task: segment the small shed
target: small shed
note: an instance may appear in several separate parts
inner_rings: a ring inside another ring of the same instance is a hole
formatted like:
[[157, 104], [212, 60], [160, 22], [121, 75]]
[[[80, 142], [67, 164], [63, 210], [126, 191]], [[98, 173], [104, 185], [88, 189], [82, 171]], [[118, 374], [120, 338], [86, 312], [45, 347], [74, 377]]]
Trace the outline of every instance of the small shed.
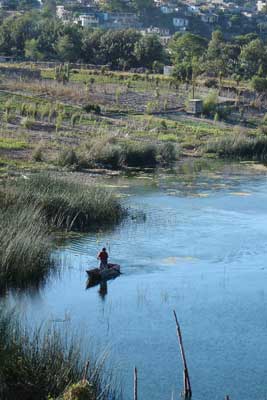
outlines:
[[187, 108], [187, 112], [191, 114], [201, 114], [203, 111], [203, 100], [199, 99], [193, 99], [189, 100], [189, 103]]

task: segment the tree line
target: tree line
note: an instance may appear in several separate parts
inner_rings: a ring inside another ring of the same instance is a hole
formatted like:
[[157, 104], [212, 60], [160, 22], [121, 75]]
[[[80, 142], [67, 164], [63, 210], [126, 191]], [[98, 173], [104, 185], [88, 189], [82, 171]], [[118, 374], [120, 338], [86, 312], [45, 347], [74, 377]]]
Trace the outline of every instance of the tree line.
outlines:
[[15, 18], [10, 17], [3, 20], [0, 26], [0, 54], [9, 56], [13, 56], [19, 59], [26, 59], [38, 61], [53, 60], [58, 60], [64, 62], [80, 62], [96, 64], [107, 65], [114, 69], [121, 69], [126, 70], [131, 68], [140, 67], [152, 68], [154, 62], [164, 62], [166, 58], [166, 54], [157, 36], [144, 36], [139, 32], [131, 29], [118, 31], [110, 31], [85, 29], [76, 24], [64, 24], [59, 20], [55, 18], [43, 17], [37, 12], [31, 12]]
[[179, 33], [175, 34], [169, 45], [169, 49], [174, 67], [174, 74], [180, 81], [191, 81], [201, 74], [211, 77], [221, 78], [226, 77], [231, 78], [236, 81], [237, 85], [239, 81], [253, 79], [254, 81], [267, 78], [267, 44], [254, 33], [236, 36], [226, 41], [221, 31], [214, 31], [210, 40], [200, 36], [189, 33], [183, 35]]
[[117, 31], [115, 30], [85, 29], [76, 24], [63, 24], [60, 20], [36, 11], [27, 13], [18, 17], [11, 17], [3, 19], [0, 25], [0, 54], [16, 57], [18, 59], [26, 59], [39, 61], [54, 60], [65, 62], [79, 62], [102, 65], [107, 65], [112, 69], [128, 70], [132, 68], [142, 67], [159, 72], [165, 64], [172, 64], [174, 68], [174, 76], [181, 81], [191, 81], [201, 74], [217, 77], [231, 77], [237, 82], [243, 79], [252, 79], [256, 80], [263, 79], [267, 76], [267, 44], [254, 33], [234, 37], [226, 41], [221, 31], [214, 31], [210, 40], [204, 37], [190, 33], [176, 33], [170, 41], [167, 48], [163, 47], [158, 36], [154, 35], [143, 36], [139, 31], [130, 29]]

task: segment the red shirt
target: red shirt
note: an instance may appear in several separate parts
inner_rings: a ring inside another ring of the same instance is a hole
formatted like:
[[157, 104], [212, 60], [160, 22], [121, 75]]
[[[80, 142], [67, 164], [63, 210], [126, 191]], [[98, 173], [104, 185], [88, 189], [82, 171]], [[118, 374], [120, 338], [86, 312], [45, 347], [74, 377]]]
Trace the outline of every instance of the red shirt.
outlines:
[[108, 257], [108, 253], [104, 251], [101, 251], [98, 256], [98, 257], [100, 260], [105, 262], [106, 260], [107, 262]]

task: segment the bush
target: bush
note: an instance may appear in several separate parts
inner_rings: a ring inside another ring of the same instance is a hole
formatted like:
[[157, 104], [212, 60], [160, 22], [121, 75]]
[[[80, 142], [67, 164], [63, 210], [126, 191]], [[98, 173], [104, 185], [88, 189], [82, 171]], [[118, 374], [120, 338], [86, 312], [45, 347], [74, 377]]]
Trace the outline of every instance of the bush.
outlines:
[[33, 126], [35, 121], [28, 117], [23, 117], [21, 120], [21, 126], [27, 129], [31, 129]]
[[251, 85], [254, 90], [260, 93], [267, 92], [267, 80], [266, 78], [262, 78], [257, 76], [254, 76], [251, 81]]
[[73, 149], [67, 149], [60, 152], [58, 160], [58, 164], [62, 167], [66, 167], [77, 166], [78, 164], [78, 159], [76, 153]]
[[83, 106], [83, 110], [88, 113], [93, 112], [96, 114], [100, 114], [101, 113], [101, 109], [99, 105], [95, 104], [88, 104]]
[[218, 80], [214, 78], [208, 78], [204, 81], [204, 85], [209, 88], [218, 88]]
[[157, 152], [155, 146], [148, 144], [130, 144], [125, 146], [125, 164], [130, 167], [155, 167], [157, 163], [157, 158], [156, 160]]
[[109, 168], [119, 168], [123, 165], [124, 159], [124, 155], [123, 150], [121, 146], [116, 144], [115, 140], [109, 136], [107, 137], [102, 137], [92, 140], [86, 145], [87, 149], [87, 153], [84, 157], [87, 161], [88, 165], [93, 167], [98, 166]]
[[160, 160], [163, 165], [167, 165], [171, 164], [175, 162], [177, 158], [177, 154], [176, 147], [173, 143], [167, 142], [160, 147], [160, 153], [159, 151], [160, 159]]
[[213, 115], [216, 113], [217, 106], [218, 100], [218, 95], [216, 91], [211, 91], [206, 97], [203, 101], [203, 113], [208, 116]]
[[41, 147], [37, 147], [34, 151], [32, 155], [32, 159], [36, 162], [42, 162], [44, 159], [42, 149]]

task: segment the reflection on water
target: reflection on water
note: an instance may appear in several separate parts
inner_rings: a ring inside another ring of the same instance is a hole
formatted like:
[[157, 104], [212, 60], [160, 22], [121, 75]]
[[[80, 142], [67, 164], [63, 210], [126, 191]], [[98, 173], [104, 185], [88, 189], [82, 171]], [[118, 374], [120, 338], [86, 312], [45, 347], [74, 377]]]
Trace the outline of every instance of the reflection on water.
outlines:
[[[124, 196], [122, 201], [133, 210], [129, 217], [115, 229], [84, 235], [72, 235], [55, 254], [61, 261], [60, 274], [47, 282], [45, 286], [35, 293], [13, 291], [6, 296], [5, 301], [14, 305], [34, 323], [45, 320], [68, 321], [97, 340], [102, 348], [110, 347], [117, 370], [123, 380], [125, 398], [132, 398], [132, 369], [135, 364], [138, 368], [140, 379], [140, 394], [142, 398], [160, 400], [171, 397], [178, 398], [182, 388], [182, 370], [178, 349], [172, 310], [176, 309], [182, 331], [189, 367], [194, 399], [203, 400], [209, 396], [212, 400], [223, 399], [228, 392], [232, 399], [265, 399], [267, 395], [267, 298], [266, 293], [267, 271], [267, 190], [265, 168], [250, 164], [228, 165], [206, 165], [204, 170], [200, 162], [189, 162], [177, 167], [176, 171], [163, 171], [132, 174], [127, 178], [118, 177], [105, 180], [104, 184], [118, 188]], [[107, 247], [112, 261], [121, 265], [123, 274], [117, 279], [99, 284], [86, 290], [86, 269], [95, 267], [97, 251], [103, 246]]]

